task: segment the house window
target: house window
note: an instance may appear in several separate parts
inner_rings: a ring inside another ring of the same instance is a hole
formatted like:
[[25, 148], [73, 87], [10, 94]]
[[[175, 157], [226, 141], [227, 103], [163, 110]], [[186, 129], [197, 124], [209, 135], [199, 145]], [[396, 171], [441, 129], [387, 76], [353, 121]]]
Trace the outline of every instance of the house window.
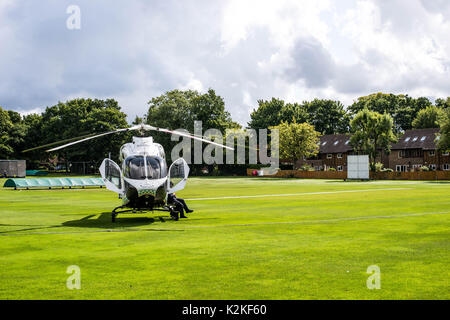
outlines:
[[322, 146], [326, 145], [327, 143], [327, 141], [324, 141], [322, 144]]
[[444, 164], [443, 166], [443, 170], [447, 171], [450, 170], [450, 165], [448, 164]]
[[332, 159], [332, 154], [328, 153], [327, 155], [327, 159]]
[[405, 154], [405, 151], [404, 150], [400, 150], [398, 153], [398, 158], [403, 158]]
[[443, 151], [442, 154], [444, 156], [448, 156], [449, 155], [449, 151]]
[[421, 141], [423, 142], [426, 138], [426, 136], [422, 136]]
[[337, 145], [339, 142], [340, 141], [336, 141], [335, 140], [334, 145]]
[[417, 141], [418, 137], [416, 137], [418, 136], [414, 137], [412, 141], [414, 142]]
[[337, 156], [337, 158], [341, 159], [342, 157], [342, 153], [338, 153]]
[[435, 155], [435, 151], [429, 151], [429, 156], [430, 156], [434, 157]]
[[343, 167], [341, 166], [337, 166], [337, 170], [339, 171], [343, 171]]
[[396, 171], [399, 172], [406, 172], [407, 170], [407, 165], [396, 165]]
[[407, 139], [406, 137], [404, 141], [407, 142], [410, 140], [410, 137], [407, 137]]
[[429, 166], [430, 170], [436, 170], [436, 165], [434, 164], [430, 164]]

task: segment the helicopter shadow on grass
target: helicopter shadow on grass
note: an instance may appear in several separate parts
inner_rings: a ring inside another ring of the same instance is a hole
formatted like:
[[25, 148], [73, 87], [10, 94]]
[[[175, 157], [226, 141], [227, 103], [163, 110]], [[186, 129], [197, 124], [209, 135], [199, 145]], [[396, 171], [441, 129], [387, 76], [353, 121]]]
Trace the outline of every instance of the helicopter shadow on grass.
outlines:
[[[146, 225], [154, 225], [156, 222], [160, 227], [163, 223], [164, 225], [171, 224], [175, 225], [179, 224], [182, 220], [178, 221], [174, 221], [167, 215], [160, 215], [152, 217], [145, 216], [144, 217], [145, 213], [138, 217], [127, 217], [126, 213], [119, 214], [116, 218], [114, 224], [111, 220], [111, 212], [104, 212], [99, 215], [97, 219], [93, 219], [98, 214], [92, 214], [78, 220], [74, 220], [68, 221], [63, 223], [62, 226], [69, 227], [92, 228], [104, 228], [108, 229], [125, 228], [129, 228], [141, 226]], [[183, 220], [186, 221], [192, 221], [205, 220], [205, 218], [196, 218], [189, 220]], [[206, 218], [207, 220], [216, 219], [218, 218]]]
[[[116, 221], [113, 223], [111, 220], [111, 212], [103, 212], [99, 214], [91, 214], [87, 216], [77, 220], [72, 220], [62, 223], [62, 226], [67, 227], [94, 228], [104, 228], [109, 229], [124, 228], [128, 228], [141, 226], [146, 225], [151, 225], [158, 221], [159, 222], [172, 222], [172, 220], [167, 216], [148, 217], [148, 216], [134, 217], [127, 217], [126, 214], [120, 214], [116, 217]], [[97, 216], [97, 218], [93, 218]]]
[[61, 225], [52, 225], [48, 226], [44, 225], [24, 225], [4, 224], [0, 224], [0, 226], [18, 227], [19, 226], [26, 227], [28, 228], [16, 229], [12, 230], [0, 231], [0, 234], [4, 234], [20, 232], [27, 231], [32, 231], [44, 229], [58, 228], [63, 226]]
[[[175, 222], [167, 216], [159, 216], [152, 218], [143, 216], [139, 217], [117, 217], [115, 224], [111, 220], [111, 212], [105, 212], [98, 214], [90, 214], [80, 219], [67, 221], [59, 225], [20, 225], [0, 224], [0, 226], [7, 226], [26, 227], [24, 228], [4, 231], [0, 231], [0, 234], [5, 234], [29, 231], [36, 231], [46, 229], [57, 229], [65, 227], [91, 228], [104, 229], [123, 229], [141, 226], [144, 225], [152, 225], [155, 221], [164, 222]], [[163, 231], [161, 230], [155, 229], [155, 231]], [[95, 220], [95, 216], [99, 216]]]
[[[0, 234], [5, 234], [29, 231], [36, 231], [46, 229], [57, 229], [65, 227], [87, 228], [108, 229], [124, 229], [148, 225], [152, 225], [156, 222], [159, 222], [158, 226], [170, 224], [176, 225], [182, 221], [173, 221], [169, 216], [164, 216], [160, 215], [152, 217], [144, 216], [145, 213], [138, 217], [127, 217], [127, 213], [122, 213], [122, 216], [116, 217], [116, 222], [111, 222], [111, 212], [103, 212], [99, 214], [90, 214], [80, 219], [66, 221], [59, 225], [20, 225], [0, 224], [0, 226], [7, 226], [26, 227], [26, 228], [3, 231], [0, 231]], [[187, 220], [187, 221], [210, 220], [219, 218], [196, 218]], [[181, 229], [165, 230], [155, 227], [154, 231], [182, 231]], [[149, 232], [152, 229], [148, 229]]]

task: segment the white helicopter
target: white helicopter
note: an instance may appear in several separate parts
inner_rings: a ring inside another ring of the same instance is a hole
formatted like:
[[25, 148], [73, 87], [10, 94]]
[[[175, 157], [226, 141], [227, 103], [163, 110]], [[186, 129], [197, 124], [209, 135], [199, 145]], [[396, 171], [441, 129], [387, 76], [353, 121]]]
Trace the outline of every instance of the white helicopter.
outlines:
[[[122, 168], [112, 160], [108, 158], [104, 159], [99, 169], [101, 175], [107, 189], [118, 194], [123, 204], [112, 211], [112, 222], [115, 222], [117, 214], [126, 212], [163, 211], [170, 212], [171, 219], [178, 220], [178, 214], [172, 205], [167, 203], [168, 194], [181, 190], [185, 187], [189, 172], [189, 166], [183, 158], [176, 159], [167, 170], [164, 148], [159, 144], [154, 142], [152, 137], [134, 137], [132, 141], [121, 146], [119, 159], [122, 163]], [[129, 131], [154, 131], [163, 132], [201, 141], [228, 149], [233, 150], [233, 148], [198, 137], [187, 133], [160, 128], [144, 124], [140, 124], [129, 128], [118, 129], [100, 134], [81, 137], [81, 139], [47, 150], [48, 153], [54, 151], [95, 138], [115, 133]], [[26, 150], [25, 152], [64, 142], [64, 141], [54, 143]]]

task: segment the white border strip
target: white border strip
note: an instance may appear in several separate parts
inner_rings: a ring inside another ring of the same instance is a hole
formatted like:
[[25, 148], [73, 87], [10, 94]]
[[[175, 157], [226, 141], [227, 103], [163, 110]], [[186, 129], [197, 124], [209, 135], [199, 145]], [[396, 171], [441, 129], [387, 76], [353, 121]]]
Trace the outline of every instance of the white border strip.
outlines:
[[269, 197], [275, 197], [294, 196], [309, 195], [328, 194], [347, 193], [364, 192], [381, 191], [404, 190], [409, 190], [414, 188], [385, 188], [381, 189], [376, 189], [354, 190], [333, 191], [323, 192], [300, 193], [285, 194], [281, 194], [259, 195], [237, 196], [220, 197], [204, 198], [198, 198], [184, 199], [190, 201], [213, 200], [231, 199], [246, 198]]

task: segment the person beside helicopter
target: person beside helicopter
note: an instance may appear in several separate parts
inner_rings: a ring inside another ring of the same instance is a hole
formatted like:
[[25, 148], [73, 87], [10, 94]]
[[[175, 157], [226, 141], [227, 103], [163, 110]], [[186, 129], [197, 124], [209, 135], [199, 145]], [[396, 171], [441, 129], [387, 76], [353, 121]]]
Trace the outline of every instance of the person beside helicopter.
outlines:
[[180, 213], [180, 218], [188, 218], [184, 213], [184, 212], [189, 213], [194, 212], [194, 210], [189, 209], [184, 199], [180, 198], [177, 198], [175, 193], [169, 193], [168, 196], [167, 201], [169, 204], [173, 204], [178, 212]]

